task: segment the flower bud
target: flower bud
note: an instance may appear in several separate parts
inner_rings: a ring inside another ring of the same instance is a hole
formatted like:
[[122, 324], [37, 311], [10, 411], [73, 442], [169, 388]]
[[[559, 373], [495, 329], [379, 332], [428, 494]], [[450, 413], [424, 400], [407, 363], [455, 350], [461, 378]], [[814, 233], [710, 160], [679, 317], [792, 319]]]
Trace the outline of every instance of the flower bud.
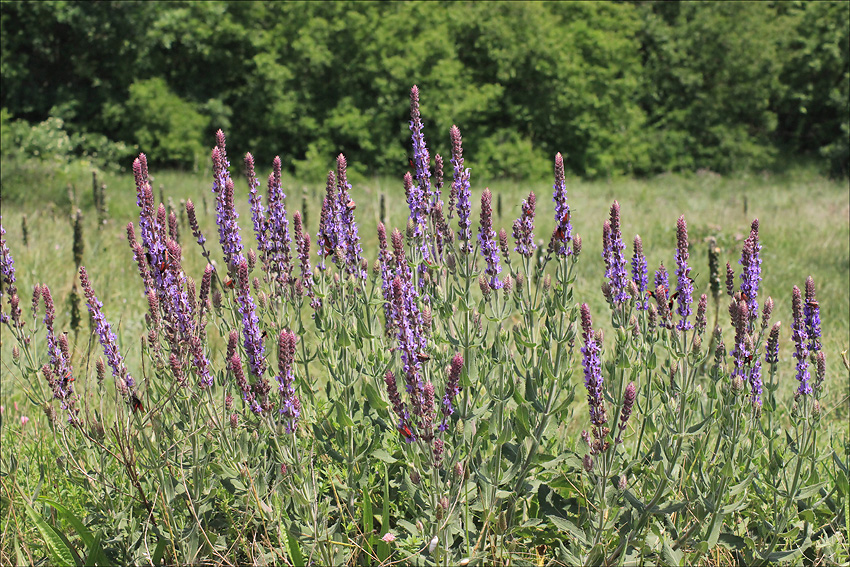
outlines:
[[248, 271], [252, 272], [256, 264], [257, 258], [256, 252], [253, 249], [249, 249], [247, 254], [248, 266]]
[[509, 296], [513, 288], [513, 280], [510, 275], [511, 274], [506, 274], [503, 280], [502, 286], [505, 297]]
[[50, 425], [54, 425], [56, 418], [56, 411], [53, 405], [49, 402], [45, 402], [42, 407], [42, 409]]
[[217, 289], [212, 292], [212, 301], [213, 307], [217, 310], [221, 309], [222, 301], [222, 294], [220, 290]]
[[12, 350], [12, 354], [13, 360], [17, 363], [20, 361], [21, 355], [18, 345], [13, 345]]
[[699, 354], [701, 348], [702, 342], [701, 335], [697, 334], [693, 337], [692, 353], [695, 355]]
[[523, 289], [525, 281], [525, 277], [524, 274], [520, 272], [516, 274], [515, 282], [516, 284], [516, 289], [517, 293], [521, 293]]
[[619, 479], [618, 486], [619, 490], [624, 491], [627, 487], [627, 478], [625, 474], [622, 474]]
[[736, 375], [733, 379], [731, 384], [732, 390], [735, 394], [740, 393], [743, 389], [743, 379], [741, 375]]
[[772, 297], [768, 297], [765, 302], [763, 309], [762, 324], [762, 330], [766, 329], [769, 323], [773, 308], [774, 308], [774, 302]]
[[412, 469], [409, 474], [411, 482], [415, 485], [419, 485], [421, 480], [421, 477], [419, 473], [416, 469]]
[[230, 417], [229, 421], [231, 429], [235, 430], [238, 426], [238, 416], [235, 412], [230, 415]]
[[706, 328], [707, 324], [706, 314], [707, 304], [707, 295], [703, 293], [700, 297], [698, 304], [696, 318], [696, 328], [699, 335], [703, 334]]
[[593, 460], [590, 454], [585, 454], [584, 458], [583, 459], [583, 467], [586, 472], [591, 472], [593, 468]]
[[[446, 258], [446, 263], [447, 267], [451, 270], [454, 270], [456, 266], [456, 260], [454, 254], [448, 254]], [[454, 234], [452, 233], [450, 232], [450, 234]]]
[[580, 235], [576, 234], [573, 237], [573, 254], [576, 259], [581, 254], [582, 245], [582, 240]]
[[632, 299], [639, 299], [639, 291], [636, 284], [633, 280], [629, 280], [628, 285], [628, 293]]
[[489, 301], [490, 299], [491, 288], [487, 280], [483, 274], [481, 274], [478, 281], [479, 285], [481, 291], [485, 301]]
[[547, 273], [544, 277], [543, 285], [543, 289], [545, 293], [548, 293], [551, 288], [551, 278], [550, 274]]
[[779, 345], [778, 345], [781, 321], [777, 321], [772, 327], [767, 340], [766, 351], [766, 362], [772, 364], [778, 363], [778, 357]]
[[823, 351], [818, 351], [816, 358], [816, 371], [815, 390], [819, 390], [822, 384], [825, 377], [825, 355]]

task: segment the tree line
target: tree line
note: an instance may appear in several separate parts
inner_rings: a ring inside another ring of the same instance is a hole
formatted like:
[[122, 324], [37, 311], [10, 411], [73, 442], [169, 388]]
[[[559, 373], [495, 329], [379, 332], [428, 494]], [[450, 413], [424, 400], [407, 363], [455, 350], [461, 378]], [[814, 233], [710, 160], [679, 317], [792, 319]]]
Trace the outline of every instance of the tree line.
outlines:
[[707, 169], [719, 172], [764, 168], [796, 156], [815, 159], [834, 175], [848, 175], [850, 122], [850, 2], [525, 2], [521, 3], [391, 2], [59, 2], [3, 2], [0, 7], [0, 33], [3, 123], [3, 153], [26, 150], [27, 129], [50, 119], [68, 134], [75, 151], [113, 155], [144, 150], [153, 164], [186, 168], [205, 162], [216, 128], [225, 129], [234, 152], [252, 151], [260, 164], [280, 154], [285, 167], [301, 175], [323, 175], [339, 151], [362, 173], [396, 174], [409, 168], [408, 93], [413, 84], [420, 86], [426, 139], [435, 152], [449, 155], [449, 128], [456, 123], [463, 133], [466, 159], [483, 175], [521, 178], [550, 171], [552, 155], [560, 151], [571, 174], [587, 177]]

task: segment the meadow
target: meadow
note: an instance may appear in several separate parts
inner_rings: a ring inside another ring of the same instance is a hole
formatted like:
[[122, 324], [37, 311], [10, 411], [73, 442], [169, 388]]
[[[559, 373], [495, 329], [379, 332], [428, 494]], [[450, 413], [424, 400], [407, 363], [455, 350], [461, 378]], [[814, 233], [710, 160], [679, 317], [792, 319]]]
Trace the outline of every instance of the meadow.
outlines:
[[[403, 176], [374, 178], [352, 175], [328, 156], [335, 183], [282, 176], [277, 205], [264, 183], [272, 164], [256, 164], [259, 196], [253, 200], [241, 153], [229, 147], [230, 171], [207, 164], [204, 171], [97, 172], [77, 163], [60, 171], [29, 161], [3, 163], [2, 223], [15, 270], [22, 322], [2, 325], [0, 564], [214, 563], [337, 564], [748, 564], [776, 562], [838, 564], [848, 561], [848, 368], [845, 356], [850, 344], [850, 199], [846, 180], [833, 181], [803, 167], [782, 172], [667, 174], [650, 178], [583, 181], [542, 172], [535, 181], [490, 180], [471, 163], [471, 177], [448, 161], [458, 154], [448, 137], [426, 132], [445, 161], [442, 196], [428, 193], [438, 185], [436, 167], [415, 135], [407, 192]], [[812, 276], [822, 327], [819, 346], [801, 353], [792, 296]], [[261, 202], [270, 227], [282, 205], [289, 223], [291, 276], [275, 270], [283, 249], [258, 242], [252, 221]], [[641, 235], [649, 282], [662, 262], [669, 273], [668, 286], [641, 285], [631, 267], [634, 235]], [[761, 279], [747, 296], [741, 251], [753, 241], [754, 220]], [[303, 239], [295, 238], [295, 210], [312, 240], [309, 278], [298, 268]], [[49, 285], [56, 321], [44, 322], [43, 294], [31, 302], [35, 284]], [[220, 235], [232, 235], [234, 206], [245, 250], [222, 249]], [[534, 191], [533, 236], [515, 228]], [[468, 183], [469, 237], [457, 225], [464, 183]], [[109, 322], [120, 354], [111, 373], [104, 321]], [[800, 395], [800, 361], [807, 361], [814, 390]], [[125, 228], [130, 221], [144, 253], [134, 259]], [[771, 362], [769, 331], [778, 320], [778, 357]], [[77, 266], [85, 266], [94, 300], [85, 297]], [[501, 228], [510, 236], [507, 257], [496, 236]], [[148, 295], [139, 279], [140, 267], [151, 273]], [[86, 316], [86, 302], [103, 312], [103, 320]], [[188, 200], [196, 207], [197, 230], [185, 210]], [[10, 313], [8, 282], [4, 282], [3, 311]], [[151, 208], [135, 206], [148, 188]], [[497, 256], [498, 277], [482, 248]], [[235, 189], [232, 204], [226, 198], [230, 175]], [[735, 273], [727, 294], [726, 262]], [[739, 307], [757, 298], [759, 312]], [[61, 333], [68, 333], [64, 360]], [[710, 268], [710, 250], [720, 270]]]

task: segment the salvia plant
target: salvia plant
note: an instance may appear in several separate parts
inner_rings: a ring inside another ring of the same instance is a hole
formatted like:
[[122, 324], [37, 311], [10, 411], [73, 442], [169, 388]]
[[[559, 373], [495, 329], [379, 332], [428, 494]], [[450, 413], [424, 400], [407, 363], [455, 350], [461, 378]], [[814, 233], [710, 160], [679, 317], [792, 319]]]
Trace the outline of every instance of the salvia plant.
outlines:
[[[723, 557], [754, 565], [800, 558], [818, 542], [840, 537], [847, 488], [829, 479], [847, 464], [818, 450], [820, 399], [829, 386], [815, 283], [811, 278], [779, 300], [764, 296], [758, 219], [743, 243], [737, 267], [728, 262], [724, 297], [717, 249], [710, 255], [714, 325], [708, 324], [708, 296], [695, 289], [693, 248], [684, 216], [675, 221], [676, 241], [652, 243], [668, 250], [667, 263], [650, 272], [642, 237], [622, 234], [621, 206], [615, 200], [602, 224], [603, 251], [598, 278], [609, 311], [592, 313], [588, 303], [573, 296], [577, 262], [587, 260], [573, 226], [562, 155], [554, 156], [553, 233], [535, 234], [538, 195], [531, 191], [505, 229], [494, 224], [493, 195], [486, 187], [474, 207], [460, 128], [451, 127], [449, 160], [430, 153], [417, 90], [410, 90], [411, 169], [402, 180], [409, 212], [405, 226], [377, 225], [377, 256], [364, 256], [346, 158], [341, 154], [328, 172], [317, 234], [308, 233], [304, 211], [292, 210], [276, 157], [264, 186], [250, 153], [238, 168], [246, 179], [234, 178], [224, 132], [218, 131], [212, 153], [211, 212], [184, 201], [189, 237], [179, 240], [177, 215], [155, 201], [145, 154], [133, 162], [138, 218], [124, 229], [148, 309], [139, 343], [118, 340], [119, 313], [106, 311], [99, 296], [101, 276], [79, 266], [79, 284], [91, 317], [91, 355], [76, 359], [66, 334], [55, 328], [55, 307], [48, 282], [34, 286], [31, 319], [23, 313], [12, 253], [2, 238], [2, 321], [17, 344], [14, 364], [28, 397], [49, 415], [67, 474], [91, 495], [89, 521], [75, 523], [81, 545], [65, 540], [78, 562], [140, 564], [259, 561], [290, 565], [531, 563], [546, 564], [712, 563]], [[793, 360], [797, 382], [793, 400], [777, 400], [779, 360]], [[207, 259], [203, 273], [186, 274], [182, 260], [192, 253]], [[792, 344], [781, 345], [778, 310], [789, 314]], [[198, 216], [214, 214], [217, 234], [203, 234]], [[125, 355], [140, 347], [142, 366], [128, 368]], [[236, 213], [239, 199], [250, 205], [250, 218]], [[776, 413], [782, 403], [791, 405], [790, 421]]]

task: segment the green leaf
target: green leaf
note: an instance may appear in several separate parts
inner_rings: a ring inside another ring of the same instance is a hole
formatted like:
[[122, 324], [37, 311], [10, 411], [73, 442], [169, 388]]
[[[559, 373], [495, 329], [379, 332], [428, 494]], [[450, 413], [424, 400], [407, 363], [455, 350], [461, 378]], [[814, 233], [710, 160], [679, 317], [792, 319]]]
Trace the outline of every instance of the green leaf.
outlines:
[[369, 339], [376, 338], [371, 334], [370, 334], [365, 325], [363, 318], [357, 318], [357, 333], [360, 337]]
[[46, 497], [42, 496], [37, 500], [49, 505], [52, 507], [71, 524], [80, 537], [87, 548], [91, 547], [95, 539], [90, 530], [75, 516], [66, 508], [60, 504]]
[[44, 540], [46, 544], [54, 565], [65, 567], [69, 567], [80, 564], [75, 559], [73, 551], [66, 543], [55, 528], [49, 524], [28, 504], [24, 503], [27, 514], [28, 514]]
[[385, 463], [389, 464], [393, 464], [397, 462], [397, 460], [383, 448], [378, 448], [372, 451], [372, 456]]
[[716, 516], [712, 525], [711, 530], [708, 536], [707, 542], [708, 548], [713, 548], [716, 544], [718, 540], [723, 522], [723, 514], [721, 513]]
[[368, 490], [365, 487], [362, 491], [362, 502], [363, 526], [364, 536], [371, 546], [371, 542], [374, 538], [372, 533], [374, 528], [373, 519], [373, 512], [371, 500], [371, 496]]
[[725, 533], [721, 533], [718, 538], [718, 544], [728, 549], [740, 550], [744, 549], [745, 545], [744, 538], [733, 534]]
[[727, 515], [733, 513], [746, 507], [748, 503], [747, 499], [743, 498], [737, 501], [721, 507], [719, 514], [722, 515]]
[[682, 565], [683, 563], [684, 556], [682, 551], [678, 549], [673, 549], [668, 540], [664, 538], [662, 549], [662, 555], [667, 565]]
[[755, 471], [751, 471], [749, 475], [745, 479], [739, 483], [731, 487], [728, 492], [728, 496], [735, 496], [745, 489], [752, 481], [755, 475]]
[[767, 561], [772, 563], [777, 562], [789, 562], [802, 555], [802, 554], [806, 547], [799, 547], [791, 550], [772, 552], [766, 557]]
[[282, 532], [286, 537], [291, 563], [296, 567], [304, 567], [305, 563], [297, 538], [294, 536], [292, 531], [289, 530]]
[[713, 415], [710, 415], [703, 420], [703, 421], [688, 428], [687, 433], [689, 435], [693, 435], [701, 431], [709, 421], [713, 419]]
[[339, 329], [339, 333], [336, 338], [336, 345], [339, 347], [346, 347], [351, 346], [352, 343], [348, 333], [345, 326], [341, 326]]
[[341, 402], [335, 403], [336, 415], [337, 421], [340, 426], [345, 427], [353, 427], [354, 423], [347, 413], [346, 409]]
[[647, 369], [652, 370], [656, 369], [657, 363], [657, 357], [655, 353], [653, 352], [647, 357], [646, 364]]
[[559, 531], [570, 535], [577, 540], [581, 545], [586, 546], [588, 542], [583, 531], [572, 522], [562, 517], [553, 514], [549, 514], [545, 516]]
[[374, 385], [368, 381], [364, 381], [363, 388], [370, 405], [377, 410], [381, 411], [389, 407], [389, 404], [380, 397]]
[[808, 498], [819, 492], [821, 488], [825, 487], [826, 482], [821, 482], [816, 484], [806, 487], [799, 491], [796, 497], [796, 500], [800, 501]]
[[159, 536], [152, 558], [152, 563], [155, 565], [159, 565], [164, 555], [167, 545], [168, 541], [165, 537]]

